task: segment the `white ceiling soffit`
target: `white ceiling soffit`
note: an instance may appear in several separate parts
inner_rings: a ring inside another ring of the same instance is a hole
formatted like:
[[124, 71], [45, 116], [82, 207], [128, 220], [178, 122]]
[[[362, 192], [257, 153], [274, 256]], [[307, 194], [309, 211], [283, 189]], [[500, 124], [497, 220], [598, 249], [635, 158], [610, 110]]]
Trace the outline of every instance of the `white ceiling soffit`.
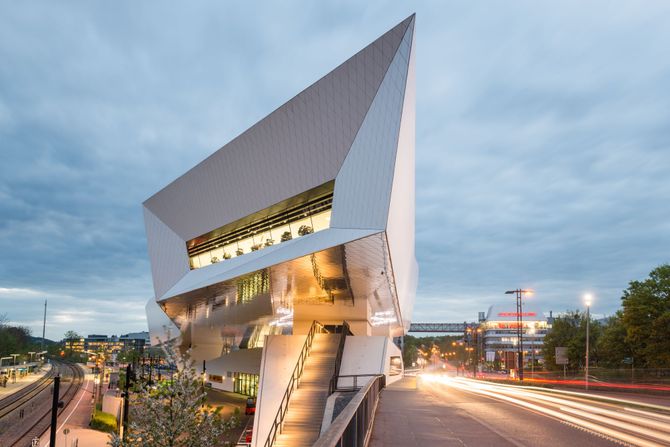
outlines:
[[411, 16], [220, 149], [146, 201], [145, 206], [180, 237], [186, 241], [219, 227], [334, 179], [340, 169], [382, 82], [410, 23], [415, 19]]
[[238, 277], [242, 275], [275, 265], [313, 253], [333, 247], [378, 233], [374, 230], [338, 229], [330, 228], [275, 245], [250, 253], [201, 268], [190, 271], [169, 290], [156, 301], [160, 301], [201, 288]]

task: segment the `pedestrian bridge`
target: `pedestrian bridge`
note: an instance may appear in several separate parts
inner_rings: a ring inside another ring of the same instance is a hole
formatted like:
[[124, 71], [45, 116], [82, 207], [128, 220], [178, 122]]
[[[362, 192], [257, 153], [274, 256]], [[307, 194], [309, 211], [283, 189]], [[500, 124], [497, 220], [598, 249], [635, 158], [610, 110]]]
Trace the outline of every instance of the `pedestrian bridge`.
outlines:
[[411, 323], [409, 333], [463, 333], [469, 328], [476, 327], [477, 324], [473, 322], [464, 322], [460, 323]]

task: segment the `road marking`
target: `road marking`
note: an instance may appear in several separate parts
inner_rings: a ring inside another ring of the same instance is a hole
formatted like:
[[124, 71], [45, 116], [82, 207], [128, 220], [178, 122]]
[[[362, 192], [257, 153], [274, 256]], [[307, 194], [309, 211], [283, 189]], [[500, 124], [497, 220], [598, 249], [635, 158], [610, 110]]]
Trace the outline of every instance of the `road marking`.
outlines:
[[[81, 395], [75, 406], [70, 413], [57, 429], [57, 432], [59, 432], [67, 422], [74, 412], [78, 407], [81, 401], [86, 393], [89, 381], [90, 380], [86, 380], [84, 384], [84, 387], [80, 390], [81, 394]], [[42, 447], [48, 447], [51, 441], [47, 441], [45, 445]], [[42, 434], [42, 437], [46, 432]]]

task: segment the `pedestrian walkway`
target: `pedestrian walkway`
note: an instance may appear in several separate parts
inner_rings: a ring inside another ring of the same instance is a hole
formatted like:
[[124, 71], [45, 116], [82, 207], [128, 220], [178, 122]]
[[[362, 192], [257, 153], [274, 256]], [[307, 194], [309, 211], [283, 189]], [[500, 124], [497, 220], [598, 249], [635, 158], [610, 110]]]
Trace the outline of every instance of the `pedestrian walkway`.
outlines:
[[43, 377], [51, 368], [51, 364], [45, 364], [38, 372], [21, 377], [17, 377], [15, 384], [12, 378], [7, 383], [7, 387], [0, 387], [0, 399], [4, 399], [3, 398], [18, 391]]
[[[87, 374], [84, 384], [78, 393], [58, 419], [58, 428], [56, 442], [56, 447], [106, 447], [109, 440], [109, 434], [95, 430], [88, 428], [94, 404], [93, 401], [93, 394], [94, 388], [93, 375]], [[47, 447], [49, 440], [49, 430], [40, 437], [39, 447]]]

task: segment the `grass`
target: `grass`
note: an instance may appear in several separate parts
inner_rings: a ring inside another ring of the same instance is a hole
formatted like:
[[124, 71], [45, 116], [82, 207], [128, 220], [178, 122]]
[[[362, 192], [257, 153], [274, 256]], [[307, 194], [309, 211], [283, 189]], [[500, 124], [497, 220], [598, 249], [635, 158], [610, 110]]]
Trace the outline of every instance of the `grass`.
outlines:
[[111, 414], [96, 410], [93, 415], [91, 419], [90, 426], [93, 429], [105, 432], [114, 432], [117, 428], [117, 424], [116, 417]]

